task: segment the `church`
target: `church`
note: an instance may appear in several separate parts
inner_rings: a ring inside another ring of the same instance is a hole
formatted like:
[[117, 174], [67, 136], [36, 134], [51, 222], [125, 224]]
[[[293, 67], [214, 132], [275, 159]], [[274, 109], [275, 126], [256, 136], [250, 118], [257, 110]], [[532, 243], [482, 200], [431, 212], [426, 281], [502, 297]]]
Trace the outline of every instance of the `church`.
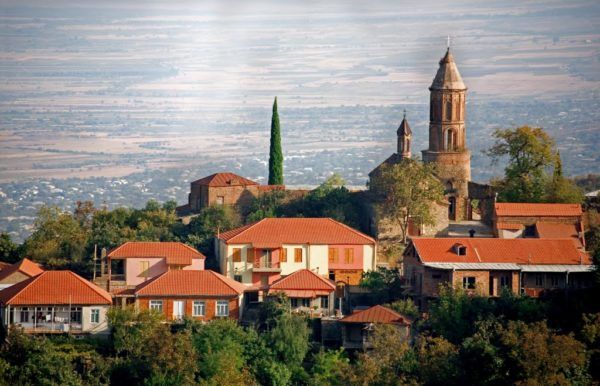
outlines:
[[[445, 202], [436, 203], [433, 209], [437, 220], [435, 227], [424, 227], [414, 221], [409, 228], [409, 235], [421, 235], [449, 236], [461, 227], [453, 226], [461, 222], [467, 222], [474, 227], [485, 231], [485, 225], [491, 222], [494, 199], [494, 192], [490, 186], [471, 182], [471, 154], [467, 146], [465, 121], [466, 113], [466, 96], [467, 88], [459, 72], [449, 46], [444, 56], [440, 61], [437, 72], [430, 87], [429, 132], [428, 149], [422, 151], [422, 160], [426, 163], [436, 163], [437, 175], [444, 187]], [[368, 174], [371, 179], [383, 164], [396, 164], [405, 158], [411, 158], [412, 131], [405, 115], [397, 131], [397, 151], [376, 168]], [[373, 218], [371, 222], [373, 232], [380, 238], [392, 235], [396, 231], [383, 219]], [[480, 228], [474, 221], [482, 221]]]

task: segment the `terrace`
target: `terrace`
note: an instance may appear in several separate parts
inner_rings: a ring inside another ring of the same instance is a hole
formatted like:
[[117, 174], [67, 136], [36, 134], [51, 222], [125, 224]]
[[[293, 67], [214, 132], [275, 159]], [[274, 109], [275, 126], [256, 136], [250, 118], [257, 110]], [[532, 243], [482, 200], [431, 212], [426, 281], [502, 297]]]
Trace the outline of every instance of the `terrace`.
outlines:
[[10, 324], [21, 326], [27, 333], [55, 333], [82, 332], [82, 306], [62, 306], [24, 307], [10, 307], [7, 311]]

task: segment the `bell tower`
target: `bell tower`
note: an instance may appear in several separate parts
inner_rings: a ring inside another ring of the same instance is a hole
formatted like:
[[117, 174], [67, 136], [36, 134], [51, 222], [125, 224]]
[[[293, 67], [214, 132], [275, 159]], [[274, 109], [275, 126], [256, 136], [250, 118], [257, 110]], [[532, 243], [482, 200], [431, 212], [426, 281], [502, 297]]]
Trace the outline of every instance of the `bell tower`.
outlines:
[[404, 112], [404, 116], [402, 121], [397, 131], [397, 153], [402, 159], [407, 158], [411, 158], [411, 146], [412, 132], [406, 118], [406, 112]]
[[440, 61], [438, 70], [430, 88], [430, 108], [429, 145], [428, 149], [422, 151], [423, 161], [436, 163], [438, 168], [438, 176], [446, 188], [446, 193], [449, 199], [449, 219], [454, 220], [459, 220], [466, 217], [466, 205], [468, 198], [468, 183], [471, 179], [470, 152], [467, 148], [466, 139], [465, 116], [466, 93], [467, 89], [458, 70], [449, 46], [446, 53]]

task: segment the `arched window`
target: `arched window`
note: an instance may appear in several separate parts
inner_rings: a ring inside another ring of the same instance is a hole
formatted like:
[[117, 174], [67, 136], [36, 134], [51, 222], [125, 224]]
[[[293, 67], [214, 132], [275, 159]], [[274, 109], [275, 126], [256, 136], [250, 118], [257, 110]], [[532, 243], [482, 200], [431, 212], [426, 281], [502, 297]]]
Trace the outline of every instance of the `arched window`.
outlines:
[[404, 152], [410, 152], [410, 140], [407, 138], [405, 138], [404, 143]]
[[445, 139], [446, 149], [447, 151], [451, 151], [455, 150], [456, 146], [456, 134], [454, 130], [452, 129], [448, 129], [445, 133]]

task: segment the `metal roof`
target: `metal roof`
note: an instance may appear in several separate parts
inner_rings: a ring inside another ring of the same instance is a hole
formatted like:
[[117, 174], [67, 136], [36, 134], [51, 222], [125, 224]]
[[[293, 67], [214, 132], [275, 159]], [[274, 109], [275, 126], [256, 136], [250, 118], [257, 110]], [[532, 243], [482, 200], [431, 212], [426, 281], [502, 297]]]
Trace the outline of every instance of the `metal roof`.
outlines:
[[515, 270], [525, 272], [576, 272], [589, 272], [593, 270], [593, 265], [555, 265], [551, 264], [541, 265], [523, 265], [508, 263], [424, 263], [423, 265], [430, 268], [448, 270]]
[[520, 267], [522, 272], [591, 272], [593, 269], [593, 265], [524, 265]]
[[424, 263], [424, 266], [432, 268], [449, 270], [453, 269], [460, 270], [521, 270], [521, 266], [511, 263], [431, 263], [427, 262], [429, 263]]

